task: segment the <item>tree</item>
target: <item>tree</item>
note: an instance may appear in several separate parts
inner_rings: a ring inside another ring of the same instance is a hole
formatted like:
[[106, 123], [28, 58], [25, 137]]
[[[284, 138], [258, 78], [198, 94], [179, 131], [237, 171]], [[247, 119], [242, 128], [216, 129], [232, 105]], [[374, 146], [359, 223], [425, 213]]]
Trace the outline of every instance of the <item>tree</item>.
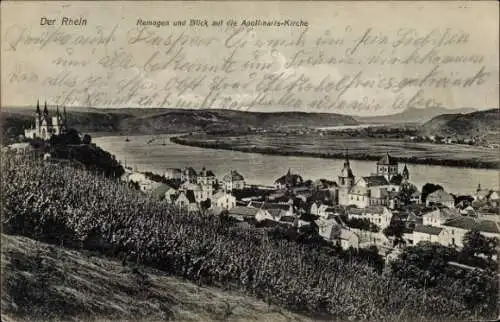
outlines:
[[205, 200], [200, 202], [200, 206], [202, 210], [206, 210], [210, 208], [211, 206], [211, 199], [207, 199]]
[[140, 186], [138, 182], [132, 180], [128, 182], [128, 186], [133, 189], [140, 190]]
[[419, 192], [418, 191], [417, 187], [413, 184], [409, 183], [406, 183], [402, 185], [400, 193], [401, 202], [404, 204], [409, 204], [412, 196], [415, 192]]
[[448, 262], [457, 256], [453, 249], [434, 243], [426, 242], [422, 242], [415, 246], [405, 248], [403, 252], [399, 255], [398, 259], [391, 263], [391, 269], [394, 275], [400, 278], [406, 279], [415, 285], [431, 287], [437, 285], [440, 281], [442, 277], [446, 277]]
[[455, 198], [455, 206], [460, 205], [458, 204], [462, 203], [464, 207], [471, 205], [474, 200], [475, 199], [471, 196], [467, 195], [460, 195]]
[[91, 136], [89, 134], [85, 134], [82, 140], [82, 143], [85, 144], [90, 144], [91, 142]]
[[422, 189], [421, 200], [424, 204], [425, 203], [427, 196], [432, 193], [438, 190], [443, 190], [443, 187], [439, 185], [437, 185], [430, 183], [426, 183], [423, 187]]
[[67, 132], [59, 135], [53, 135], [50, 140], [50, 144], [55, 145], [74, 145], [81, 144], [81, 140], [78, 132], [76, 129], [70, 128]]
[[394, 246], [404, 243], [403, 236], [405, 229], [406, 228], [404, 223], [400, 220], [393, 220], [388, 227], [384, 229], [383, 233], [387, 236], [393, 236], [395, 237], [394, 242]]
[[490, 238], [483, 236], [479, 231], [475, 230], [471, 230], [464, 235], [463, 241], [464, 247], [462, 251], [466, 254], [470, 256], [475, 256], [481, 254], [487, 256], [489, 260], [496, 252], [496, 248], [498, 244], [498, 240], [494, 237]]
[[402, 237], [404, 233], [405, 227], [405, 223], [400, 220], [393, 220], [388, 227], [384, 229], [383, 233], [387, 236]]

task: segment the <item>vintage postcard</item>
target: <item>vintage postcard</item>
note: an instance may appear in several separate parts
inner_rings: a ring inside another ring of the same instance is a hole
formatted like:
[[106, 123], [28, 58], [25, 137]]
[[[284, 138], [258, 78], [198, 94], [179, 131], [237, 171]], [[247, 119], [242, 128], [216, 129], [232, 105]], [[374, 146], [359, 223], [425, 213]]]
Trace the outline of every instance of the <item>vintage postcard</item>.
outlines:
[[448, 321], [494, 320], [499, 316], [498, 255], [500, 238], [499, 6], [496, 1], [307, 1], [166, 1], [76, 1], [3, 1], [1, 5], [1, 172], [0, 207], [2, 226], [1, 314], [4, 321]]

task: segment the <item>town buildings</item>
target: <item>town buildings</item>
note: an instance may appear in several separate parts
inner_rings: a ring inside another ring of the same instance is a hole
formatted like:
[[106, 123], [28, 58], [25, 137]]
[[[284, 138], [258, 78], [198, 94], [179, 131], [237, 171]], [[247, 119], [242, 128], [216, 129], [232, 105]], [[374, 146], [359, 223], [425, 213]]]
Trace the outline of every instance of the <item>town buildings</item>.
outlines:
[[212, 202], [215, 204], [213, 205], [223, 211], [225, 210], [229, 210], [235, 207], [236, 205], [236, 198], [232, 195], [229, 193], [225, 191], [220, 191], [212, 196]]
[[289, 189], [300, 186], [304, 183], [303, 179], [300, 175], [296, 174], [292, 174], [290, 168], [287, 173], [273, 182], [277, 190], [285, 189]]
[[360, 239], [358, 235], [353, 231], [348, 229], [340, 222], [338, 218], [335, 217], [331, 218], [321, 218], [315, 221], [315, 222], [318, 227], [318, 234], [326, 240], [332, 241], [340, 246], [344, 249], [353, 248], [359, 248]]
[[[444, 190], [437, 190], [427, 196], [425, 205], [419, 205], [420, 192], [411, 190], [404, 190], [410, 183], [410, 174], [406, 164], [400, 172], [397, 160], [386, 153], [375, 165], [374, 173], [358, 177], [354, 175], [347, 153], [345, 160], [336, 182], [325, 179], [305, 181], [299, 174], [295, 174], [289, 169], [287, 173], [275, 180], [274, 187], [247, 186], [242, 175], [235, 170], [230, 170], [219, 182], [213, 172], [205, 168], [198, 172], [190, 167], [179, 169], [169, 169], [164, 173], [167, 179], [182, 182], [179, 187], [168, 185], [162, 188], [161, 193], [169, 203], [176, 205], [184, 211], [194, 212], [209, 208], [215, 214], [226, 213], [239, 220], [263, 226], [283, 225], [296, 228], [306, 225], [316, 225], [320, 236], [345, 248], [352, 247], [366, 247], [373, 245], [382, 248], [394, 248], [393, 238], [385, 235], [395, 221], [401, 221], [404, 228], [402, 238], [414, 245], [422, 241], [428, 241], [459, 248], [463, 247], [463, 238], [468, 231], [475, 230], [486, 236], [494, 236], [500, 238], [497, 214], [484, 215], [484, 211], [477, 211], [476, 205], [486, 205], [490, 211], [498, 201], [498, 192], [490, 190], [486, 192], [478, 188], [474, 197], [474, 202], [468, 202], [466, 206], [455, 208], [455, 197]], [[143, 176], [133, 174], [130, 178], [140, 181], [149, 181]], [[406, 192], [409, 203], [401, 203], [401, 195]], [[141, 189], [152, 184], [147, 182], [140, 184]]]
[[396, 208], [398, 204], [398, 194], [401, 189], [401, 185], [408, 182], [410, 175], [406, 165], [400, 175], [397, 161], [387, 153], [376, 164], [376, 173], [372, 175], [360, 177], [357, 181], [350, 166], [350, 163], [347, 154], [343, 169], [338, 178], [338, 204], [347, 206], [354, 205], [360, 208], [365, 208], [371, 206], [381, 205], [386, 206], [392, 209]]
[[350, 219], [354, 218], [359, 219], [365, 219], [382, 230], [386, 228], [390, 225], [393, 215], [391, 211], [387, 207], [381, 206], [372, 206], [361, 209], [355, 208], [348, 209], [347, 214], [348, 218]]
[[24, 134], [26, 138], [34, 139], [39, 138], [39, 139], [48, 140], [54, 135], [59, 135], [64, 133], [67, 131], [66, 118], [66, 111], [64, 107], [64, 117], [60, 112], [58, 107], [56, 107], [56, 113], [51, 117], [48, 110], [46, 101], [45, 103], [43, 112], [40, 111], [39, 101], [37, 101], [36, 109], [35, 114], [34, 123], [31, 127], [24, 130]]
[[223, 177], [222, 182], [223, 188], [224, 190], [229, 192], [235, 190], [240, 190], [244, 189], [245, 185], [245, 180], [241, 174], [234, 170], [231, 170], [228, 174]]
[[204, 166], [201, 171], [197, 174], [196, 179], [198, 184], [207, 186], [212, 185], [212, 186], [215, 184], [216, 180], [215, 174], [210, 170], [207, 170]]
[[165, 171], [164, 175], [166, 179], [175, 180], [181, 180], [182, 176], [182, 170], [178, 168], [169, 168]]
[[440, 189], [433, 192], [427, 196], [426, 200], [426, 204], [429, 208], [429, 206], [437, 205], [441, 205], [445, 206], [449, 208], [454, 208], [455, 206], [455, 199], [453, 196], [442, 189]]

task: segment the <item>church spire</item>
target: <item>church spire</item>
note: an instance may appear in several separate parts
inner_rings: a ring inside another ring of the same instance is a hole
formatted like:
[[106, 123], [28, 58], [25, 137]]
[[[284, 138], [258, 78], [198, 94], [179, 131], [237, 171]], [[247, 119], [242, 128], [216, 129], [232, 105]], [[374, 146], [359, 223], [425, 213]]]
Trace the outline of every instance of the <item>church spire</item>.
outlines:
[[46, 100], [44, 106], [44, 111], [43, 112], [45, 116], [48, 116], [49, 112], [48, 114], [47, 104]]
[[37, 115], [40, 115], [41, 114], [39, 102], [39, 99], [37, 99], [36, 111]]
[[348, 167], [346, 168], [350, 167], [350, 164], [348, 154], [348, 149], [346, 149], [345, 154], [345, 158], [344, 167]]
[[481, 189], [481, 185], [479, 182], [476, 190], [477, 194], [478, 193], [483, 189]]
[[403, 179], [408, 180], [409, 180], [409, 171], [406, 164], [405, 165], [402, 173]]

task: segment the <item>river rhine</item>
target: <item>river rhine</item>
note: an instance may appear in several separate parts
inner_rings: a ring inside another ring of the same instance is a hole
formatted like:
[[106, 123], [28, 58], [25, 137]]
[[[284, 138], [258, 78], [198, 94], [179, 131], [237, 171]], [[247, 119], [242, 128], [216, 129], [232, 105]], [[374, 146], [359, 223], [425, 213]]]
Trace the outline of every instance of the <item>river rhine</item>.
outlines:
[[[207, 149], [180, 145], [170, 142], [168, 135], [129, 136], [130, 141], [126, 142], [123, 136], [94, 137], [92, 141], [105, 150], [115, 155], [118, 160], [141, 171], [151, 171], [162, 175], [167, 168], [179, 168], [190, 166], [198, 170], [204, 166], [208, 169], [213, 170], [217, 177], [221, 178], [232, 169], [236, 170], [241, 173], [249, 184], [272, 185], [275, 179], [286, 173], [290, 167], [292, 173], [299, 173], [305, 180], [310, 179], [315, 180], [321, 178], [337, 181], [337, 177], [343, 165], [343, 160], [306, 157], [281, 156], [213, 149]], [[499, 183], [498, 170], [485, 169], [460, 168], [441, 166], [407, 164], [410, 174], [410, 180], [420, 188], [428, 182], [442, 185], [449, 192], [459, 194], [473, 194], [479, 182], [483, 188], [499, 189]], [[371, 175], [376, 169], [376, 162], [351, 160], [351, 167], [356, 177]], [[148, 144], [151, 139], [155, 139], [152, 143]], [[404, 165], [400, 164], [400, 172]]]

